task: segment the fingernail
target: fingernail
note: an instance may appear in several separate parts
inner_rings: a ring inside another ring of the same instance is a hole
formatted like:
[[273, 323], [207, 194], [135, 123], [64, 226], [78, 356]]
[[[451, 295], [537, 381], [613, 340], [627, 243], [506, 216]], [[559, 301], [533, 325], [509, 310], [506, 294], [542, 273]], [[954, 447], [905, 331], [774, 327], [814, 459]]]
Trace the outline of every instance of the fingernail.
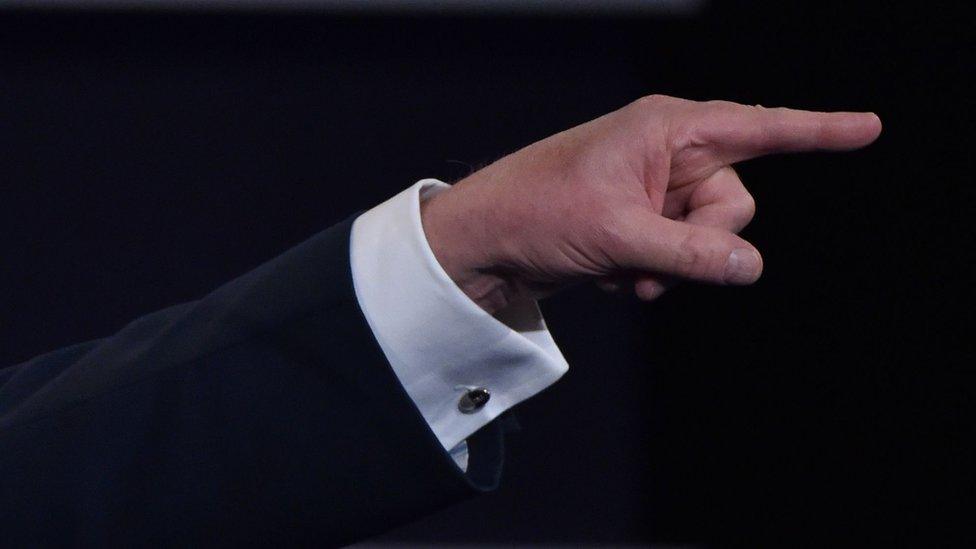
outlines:
[[725, 281], [730, 284], [748, 284], [753, 282], [758, 279], [761, 272], [762, 262], [758, 252], [752, 249], [744, 248], [733, 249], [728, 258], [724, 275]]

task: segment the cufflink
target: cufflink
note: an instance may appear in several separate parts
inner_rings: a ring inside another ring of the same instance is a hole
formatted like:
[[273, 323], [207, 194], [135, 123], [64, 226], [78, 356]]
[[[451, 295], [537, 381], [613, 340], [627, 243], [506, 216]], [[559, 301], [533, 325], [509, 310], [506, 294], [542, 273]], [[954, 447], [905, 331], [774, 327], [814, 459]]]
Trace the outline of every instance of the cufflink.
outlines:
[[479, 387], [468, 390], [459, 400], [458, 405], [458, 409], [461, 413], [468, 414], [474, 413], [484, 407], [490, 398], [490, 394], [488, 390], [484, 388]]

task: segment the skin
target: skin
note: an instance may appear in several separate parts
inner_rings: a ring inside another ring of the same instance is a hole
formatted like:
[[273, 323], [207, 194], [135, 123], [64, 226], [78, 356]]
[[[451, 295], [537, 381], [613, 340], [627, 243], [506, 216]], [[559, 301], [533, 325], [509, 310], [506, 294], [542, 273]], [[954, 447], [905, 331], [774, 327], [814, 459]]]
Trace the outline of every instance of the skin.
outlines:
[[761, 256], [753, 245], [736, 235], [754, 217], [755, 203], [732, 167], [733, 163], [773, 153], [852, 150], [871, 144], [881, 132], [881, 122], [874, 113], [826, 113], [745, 105], [722, 101], [698, 102], [654, 94], [588, 122], [546, 138], [501, 159], [421, 204], [422, 224], [436, 258], [455, 283], [485, 310], [492, 314], [519, 300], [542, 298], [568, 286], [591, 278], [609, 292], [632, 288], [640, 299], [655, 300], [675, 281], [686, 280], [728, 285], [746, 285], [757, 281], [763, 269]]

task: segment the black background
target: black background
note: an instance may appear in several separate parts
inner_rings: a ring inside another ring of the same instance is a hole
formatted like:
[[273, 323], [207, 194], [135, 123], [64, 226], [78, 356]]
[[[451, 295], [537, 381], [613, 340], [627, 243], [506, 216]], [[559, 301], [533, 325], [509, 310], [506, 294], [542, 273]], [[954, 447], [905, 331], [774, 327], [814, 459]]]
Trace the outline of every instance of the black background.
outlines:
[[879, 142], [862, 152], [770, 158], [738, 166], [757, 199], [760, 213], [744, 234], [763, 251], [767, 269], [761, 281], [747, 290], [682, 286], [652, 305], [608, 297], [587, 285], [544, 302], [548, 323], [572, 367], [565, 379], [518, 409], [523, 431], [511, 438], [502, 489], [396, 531], [384, 539], [410, 541], [801, 544], [816, 538], [945, 541], [967, 533], [972, 491], [972, 227], [973, 185], [970, 89], [962, 84], [973, 68], [971, 25], [961, 12], [932, 4], [779, 6], [730, 3], [708, 6], [695, 17], [567, 17], [343, 16], [320, 14], [0, 11], [0, 364], [12, 364], [53, 348], [109, 334], [136, 316], [203, 294], [355, 211], [368, 208], [424, 176], [456, 180], [483, 163], [650, 93], [819, 109], [874, 110], [886, 125]]

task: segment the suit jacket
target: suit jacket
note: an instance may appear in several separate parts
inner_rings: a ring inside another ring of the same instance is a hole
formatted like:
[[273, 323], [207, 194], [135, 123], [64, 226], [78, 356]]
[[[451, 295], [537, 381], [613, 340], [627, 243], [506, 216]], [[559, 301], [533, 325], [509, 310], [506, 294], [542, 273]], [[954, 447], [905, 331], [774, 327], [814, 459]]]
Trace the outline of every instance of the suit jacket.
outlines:
[[258, 545], [306, 543], [338, 546], [385, 530], [498, 485], [502, 453], [502, 422], [495, 421], [470, 438], [468, 473], [462, 472], [442, 447], [394, 375], [360, 311], [353, 288], [349, 260], [349, 233], [355, 215], [195, 302], [180, 304], [135, 320], [110, 337], [65, 348], [0, 371], [0, 545]]

